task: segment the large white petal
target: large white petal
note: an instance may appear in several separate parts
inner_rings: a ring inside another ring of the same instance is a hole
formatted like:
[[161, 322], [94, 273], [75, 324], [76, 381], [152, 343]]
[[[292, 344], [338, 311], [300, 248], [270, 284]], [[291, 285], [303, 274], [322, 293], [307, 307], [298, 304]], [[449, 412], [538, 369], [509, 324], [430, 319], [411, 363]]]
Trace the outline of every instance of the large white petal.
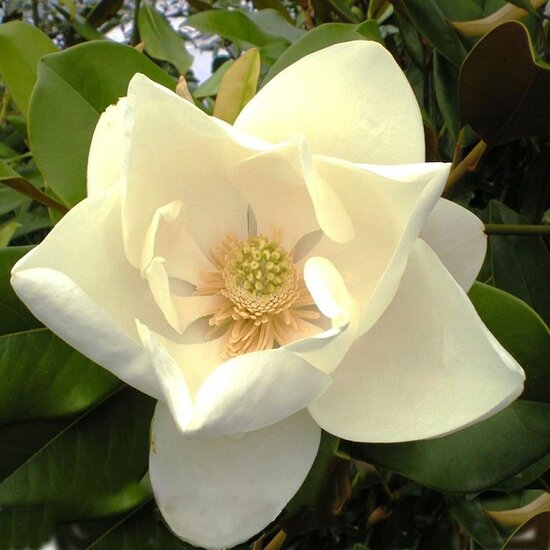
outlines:
[[211, 246], [216, 246], [226, 234], [232, 232], [242, 238], [247, 232], [247, 204], [227, 180], [227, 171], [230, 166], [261, 149], [259, 141], [242, 137], [229, 126], [207, 115], [189, 101], [183, 99], [167, 89], [139, 74], [131, 80], [128, 91], [128, 104], [126, 117], [127, 149], [121, 178], [126, 193], [123, 205], [123, 230], [127, 254], [132, 264], [139, 267], [146, 234], [157, 209], [174, 201], [182, 201], [181, 213], [200, 248], [208, 255]]
[[359, 307], [359, 332], [364, 333], [374, 324], [394, 297], [406, 265], [408, 254], [438, 199], [445, 184], [450, 164], [426, 163], [390, 166], [378, 165], [359, 165], [324, 157], [315, 157], [315, 168], [318, 174], [335, 191], [346, 208], [353, 224], [355, 237], [346, 243], [336, 243], [324, 237], [311, 251], [312, 255], [328, 258], [342, 275], [347, 288]]
[[479, 421], [501, 410], [521, 393], [524, 379], [523, 370], [489, 332], [480, 319], [468, 298], [426, 243], [419, 239], [410, 255], [407, 268], [398, 292], [389, 308], [369, 332], [356, 341], [342, 364], [333, 374], [333, 384], [317, 402], [310, 407], [310, 411], [321, 427], [334, 434], [350, 440], [372, 442], [394, 442], [429, 438], [443, 435]]
[[303, 409], [313, 402], [329, 387], [331, 380], [329, 376], [284, 348], [247, 353], [227, 360], [207, 378], [196, 394], [194, 416], [190, 430], [211, 436], [253, 431], [275, 423]]
[[37, 317], [68, 343], [134, 387], [157, 398], [160, 392], [147, 355], [139, 343], [134, 321], [137, 316], [156, 330], [165, 332], [170, 329], [152, 298], [146, 281], [141, 278], [139, 271], [131, 266], [126, 258], [122, 243], [119, 194], [116, 189], [85, 200], [72, 209], [53, 229], [45, 240], [16, 264], [12, 272], [12, 285], [21, 299]]
[[170, 528], [179, 536], [193, 544], [209, 548], [228, 548], [245, 541], [257, 533], [275, 519], [302, 484], [314, 461], [320, 441], [320, 431], [307, 412], [303, 411], [275, 425], [237, 437], [209, 439], [188, 439], [180, 434], [165, 404], [158, 403], [152, 425], [152, 441], [150, 457], [150, 477], [157, 503]]
[[229, 172], [231, 180], [249, 203], [255, 215], [258, 233], [270, 236], [275, 229], [281, 233], [284, 246], [289, 250], [305, 235], [321, 228], [332, 240], [343, 241], [350, 239], [353, 235], [353, 228], [344, 206], [335, 192], [324, 180], [316, 175], [311, 154], [303, 137], [294, 136], [288, 141], [271, 148], [235, 165]]
[[481, 268], [485, 257], [487, 245], [487, 237], [484, 231], [484, 226], [480, 219], [472, 213], [459, 205], [445, 199], [440, 199], [431, 213], [420, 235], [438, 255], [441, 261], [465, 291], [469, 290], [473, 284]]
[[[275, 423], [305, 408], [324, 392], [330, 383], [330, 377], [285, 348], [249, 353], [224, 361], [220, 354], [220, 343], [215, 341], [202, 344], [178, 344], [171, 342], [152, 332], [144, 325], [138, 324], [140, 337], [151, 358], [163, 393], [163, 399], [168, 405], [176, 421], [180, 432], [195, 436], [209, 437], [253, 431]], [[202, 371], [202, 381], [197, 378], [197, 370]]]
[[97, 124], [93, 135], [88, 157], [87, 174], [87, 191], [88, 197], [94, 196], [116, 184], [119, 180], [123, 156], [124, 140], [124, 121], [126, 109], [126, 98], [121, 98], [116, 105], [110, 105], [101, 116]]
[[415, 163], [424, 161], [424, 134], [420, 111], [415, 97], [405, 76], [389, 52], [379, 44], [371, 41], [352, 41], [330, 47], [306, 56], [277, 75], [247, 104], [236, 120], [235, 127], [239, 130], [275, 143], [285, 141], [292, 133], [304, 133], [313, 153], [323, 154], [353, 161], [383, 164]]

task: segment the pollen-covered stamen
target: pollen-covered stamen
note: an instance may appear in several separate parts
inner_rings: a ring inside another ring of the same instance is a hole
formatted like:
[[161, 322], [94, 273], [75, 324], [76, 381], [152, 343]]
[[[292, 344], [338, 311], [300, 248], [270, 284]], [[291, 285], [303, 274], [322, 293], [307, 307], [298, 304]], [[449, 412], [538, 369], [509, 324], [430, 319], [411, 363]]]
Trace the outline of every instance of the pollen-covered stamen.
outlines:
[[238, 247], [228, 254], [222, 273], [225, 283], [225, 288], [221, 293], [228, 298], [240, 309], [239, 313], [241, 317], [255, 320], [266, 313], [277, 313], [287, 308], [299, 297], [298, 286], [298, 274], [293, 262], [286, 251], [273, 240], [269, 240], [263, 236], [257, 236], [241, 242]]
[[314, 303], [301, 278], [290, 254], [279, 245], [277, 235], [271, 239], [260, 235], [241, 241], [232, 236], [227, 236], [220, 246], [212, 249], [212, 259], [219, 271], [203, 273], [203, 284], [195, 289], [198, 295], [221, 295], [229, 300], [208, 320], [212, 327], [207, 336], [211, 337], [225, 330], [225, 353], [229, 356], [270, 348], [290, 342], [310, 327], [305, 321], [319, 318], [319, 311], [311, 308]]

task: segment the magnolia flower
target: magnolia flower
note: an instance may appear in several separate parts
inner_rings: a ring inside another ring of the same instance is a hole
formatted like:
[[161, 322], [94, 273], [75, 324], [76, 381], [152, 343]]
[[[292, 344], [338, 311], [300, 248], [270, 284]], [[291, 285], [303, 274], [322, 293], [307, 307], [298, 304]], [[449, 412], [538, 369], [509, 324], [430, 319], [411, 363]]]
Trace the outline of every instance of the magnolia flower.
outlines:
[[303, 58], [270, 81], [244, 109], [233, 126], [206, 115], [191, 103], [139, 74], [131, 80], [127, 97], [105, 111], [96, 128], [89, 155], [88, 197], [69, 212], [42, 242], [13, 268], [13, 287], [34, 314], [64, 340], [132, 386], [159, 400], [151, 429], [150, 477], [158, 506], [171, 529], [186, 541], [212, 548], [227, 547], [246, 540], [274, 520], [302, 484], [316, 456], [322, 428], [345, 439], [363, 442], [396, 442], [441, 436], [487, 417], [510, 403], [522, 391], [523, 371], [484, 326], [466, 295], [480, 267], [486, 246], [481, 222], [464, 208], [440, 198], [450, 165], [424, 162], [424, 139], [421, 115], [411, 88], [390, 54], [375, 42], [357, 41], [334, 46]]

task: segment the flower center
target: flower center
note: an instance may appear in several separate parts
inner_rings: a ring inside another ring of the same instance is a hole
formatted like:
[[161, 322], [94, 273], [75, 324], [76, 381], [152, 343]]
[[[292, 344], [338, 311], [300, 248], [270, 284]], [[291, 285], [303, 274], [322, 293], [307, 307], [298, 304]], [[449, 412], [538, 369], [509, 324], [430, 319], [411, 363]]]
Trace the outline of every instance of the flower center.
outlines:
[[277, 242], [260, 235], [238, 242], [237, 246], [227, 255], [222, 274], [226, 287], [221, 293], [231, 300], [246, 316], [245, 311], [253, 319], [265, 313], [274, 313], [280, 311], [284, 307], [289, 307], [298, 297], [298, 274], [291, 257]]
[[202, 273], [202, 281], [195, 291], [196, 295], [218, 295], [227, 299], [209, 319], [211, 327], [207, 337], [213, 337], [221, 331], [225, 331], [224, 354], [230, 356], [272, 348], [278, 345], [284, 345], [316, 330], [308, 321], [318, 319], [320, 315], [295, 265], [291, 254], [281, 247], [276, 232], [271, 239], [262, 234], [238, 241], [233, 235], [226, 236], [220, 245], [212, 248], [212, 260], [217, 270]]

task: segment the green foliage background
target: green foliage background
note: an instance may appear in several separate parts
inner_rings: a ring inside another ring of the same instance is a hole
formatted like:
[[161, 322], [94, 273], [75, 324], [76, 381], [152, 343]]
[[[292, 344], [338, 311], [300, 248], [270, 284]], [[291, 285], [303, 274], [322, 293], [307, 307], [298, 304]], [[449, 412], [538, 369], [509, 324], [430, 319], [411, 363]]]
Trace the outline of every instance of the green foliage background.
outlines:
[[[318, 49], [346, 40], [376, 40], [386, 46], [406, 73], [422, 109], [428, 159], [454, 162], [445, 195], [475, 212], [486, 224], [489, 242], [486, 262], [469, 296], [488, 327], [527, 371], [526, 390], [518, 401], [488, 420], [444, 438], [400, 444], [352, 444], [325, 434], [313, 470], [283, 515], [257, 540], [241, 548], [338, 549], [351, 550], [517, 548], [522, 530], [535, 529], [532, 550], [549, 548], [550, 417], [550, 257], [548, 249], [550, 207], [550, 24], [543, 2], [532, 0], [258, 0], [251, 2], [208, 0], [156, 4], [143, 0], [128, 5], [119, 0], [26, 2], [15, 0], [4, 2], [0, 32], [0, 451], [0, 549], [39, 548], [51, 539], [62, 549], [192, 548], [171, 535], [155, 506], [147, 476], [149, 425], [155, 402], [125, 385], [66, 345], [31, 316], [9, 288], [10, 267], [44, 236], [68, 209], [85, 197], [86, 158], [93, 130], [102, 110], [122, 96], [133, 73], [140, 72], [174, 90], [178, 75], [184, 74], [196, 105], [231, 121], [257, 88], [294, 61]], [[191, 38], [213, 51], [213, 76], [199, 85], [192, 71]], [[106, 34], [117, 28], [125, 43], [111, 41]], [[235, 59], [254, 47], [253, 51], [236, 71]], [[175, 24], [180, 16], [186, 16], [185, 26]]]

